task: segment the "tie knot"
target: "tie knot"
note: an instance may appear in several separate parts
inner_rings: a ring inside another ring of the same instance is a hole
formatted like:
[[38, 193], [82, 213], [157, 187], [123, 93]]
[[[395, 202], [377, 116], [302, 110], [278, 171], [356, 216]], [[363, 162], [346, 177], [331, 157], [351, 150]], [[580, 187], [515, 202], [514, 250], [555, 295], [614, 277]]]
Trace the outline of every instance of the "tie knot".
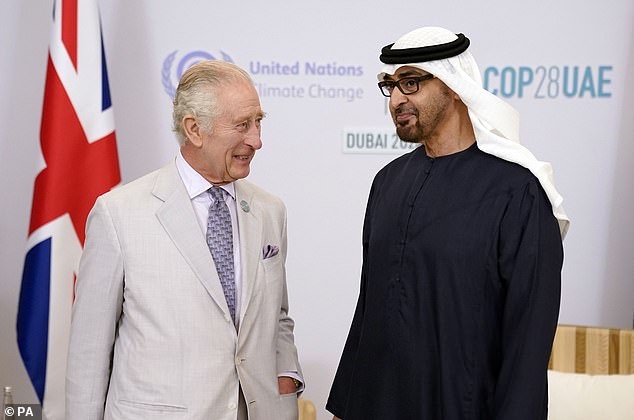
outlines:
[[223, 203], [225, 199], [225, 194], [227, 194], [225, 190], [219, 187], [215, 186], [214, 186], [210, 188], [209, 188], [208, 192], [213, 199], [215, 203], [216, 204]]

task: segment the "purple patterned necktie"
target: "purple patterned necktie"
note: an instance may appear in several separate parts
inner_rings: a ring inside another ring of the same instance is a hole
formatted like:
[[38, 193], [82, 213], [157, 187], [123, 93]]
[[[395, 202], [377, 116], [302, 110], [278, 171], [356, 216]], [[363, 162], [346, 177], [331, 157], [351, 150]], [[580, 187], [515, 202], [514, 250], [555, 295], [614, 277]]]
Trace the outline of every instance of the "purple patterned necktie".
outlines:
[[214, 261], [232, 319], [235, 325], [235, 281], [233, 247], [233, 239], [231, 218], [229, 210], [225, 200], [226, 191], [219, 187], [215, 186], [208, 190], [212, 199], [212, 203], [209, 209], [207, 225], [207, 243]]

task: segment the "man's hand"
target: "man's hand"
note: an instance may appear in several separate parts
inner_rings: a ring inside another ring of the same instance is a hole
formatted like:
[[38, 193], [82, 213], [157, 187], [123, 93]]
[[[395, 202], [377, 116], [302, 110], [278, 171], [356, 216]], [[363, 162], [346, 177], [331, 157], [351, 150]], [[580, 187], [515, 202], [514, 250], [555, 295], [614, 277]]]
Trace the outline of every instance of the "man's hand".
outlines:
[[283, 376], [282, 377], [278, 377], [278, 381], [279, 393], [280, 395], [296, 393], [297, 391], [295, 384], [292, 378]]

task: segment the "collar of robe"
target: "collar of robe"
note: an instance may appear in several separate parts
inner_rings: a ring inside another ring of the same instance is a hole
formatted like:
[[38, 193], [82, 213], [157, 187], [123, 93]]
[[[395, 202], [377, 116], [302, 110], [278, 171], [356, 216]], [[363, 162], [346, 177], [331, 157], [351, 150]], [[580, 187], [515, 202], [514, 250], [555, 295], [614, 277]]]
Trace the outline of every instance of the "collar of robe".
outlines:
[[461, 33], [456, 35], [457, 39], [447, 43], [414, 48], [394, 49], [392, 47], [394, 43], [388, 45], [382, 48], [381, 54], [379, 58], [382, 63], [389, 64], [401, 64], [425, 62], [429, 61], [440, 60], [456, 56], [467, 50], [470, 44], [469, 39]]

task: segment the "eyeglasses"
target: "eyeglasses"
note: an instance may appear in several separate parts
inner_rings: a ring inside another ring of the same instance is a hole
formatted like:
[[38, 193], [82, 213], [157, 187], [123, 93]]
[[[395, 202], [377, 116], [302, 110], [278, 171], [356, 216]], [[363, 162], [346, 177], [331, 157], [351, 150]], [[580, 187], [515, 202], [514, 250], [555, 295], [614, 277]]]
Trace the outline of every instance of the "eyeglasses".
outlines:
[[378, 83], [378, 86], [384, 96], [390, 97], [395, 87], [398, 87], [399, 91], [405, 95], [410, 95], [415, 93], [419, 91], [420, 86], [420, 82], [427, 80], [433, 79], [434, 75], [430, 74], [426, 74], [428, 75], [413, 77], [407, 77], [400, 79], [396, 81], [390, 80], [385, 80]]

